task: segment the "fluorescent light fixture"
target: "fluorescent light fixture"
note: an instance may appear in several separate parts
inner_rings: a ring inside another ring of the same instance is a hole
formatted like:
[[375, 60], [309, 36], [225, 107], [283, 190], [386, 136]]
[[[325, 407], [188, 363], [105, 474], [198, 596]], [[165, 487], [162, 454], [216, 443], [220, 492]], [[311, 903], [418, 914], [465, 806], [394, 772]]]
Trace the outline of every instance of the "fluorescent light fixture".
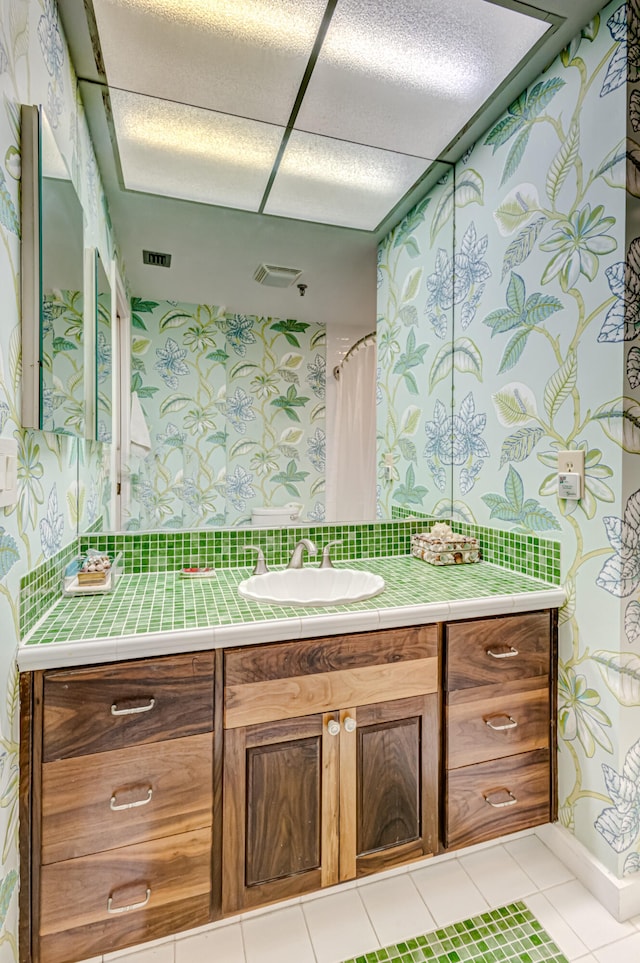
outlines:
[[277, 124], [287, 123], [325, 11], [326, 0], [93, 0], [104, 63], [110, 86]]
[[111, 101], [114, 125], [125, 187], [134, 190], [254, 211], [258, 208], [281, 143], [283, 130], [275, 126], [117, 90], [111, 90]]
[[326, 4], [323, 0], [101, 0], [101, 6], [129, 9], [154, 18], [159, 18], [172, 24], [185, 24], [227, 38], [239, 39], [252, 44], [272, 46], [286, 52], [307, 53], [313, 44], [323, 16]]
[[550, 27], [544, 20], [483, 0], [408, 0], [383, 4], [376, 0], [339, 0], [296, 122], [298, 128], [421, 156], [436, 157], [488, 99]]
[[265, 208], [265, 213], [371, 231], [423, 174], [430, 161], [293, 130], [279, 168]]

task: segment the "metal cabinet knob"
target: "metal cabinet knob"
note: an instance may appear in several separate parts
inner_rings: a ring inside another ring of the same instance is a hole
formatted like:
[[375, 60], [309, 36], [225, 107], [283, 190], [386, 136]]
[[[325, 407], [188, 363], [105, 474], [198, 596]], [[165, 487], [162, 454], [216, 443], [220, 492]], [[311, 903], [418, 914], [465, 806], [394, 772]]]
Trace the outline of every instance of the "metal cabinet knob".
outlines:
[[335, 720], [330, 720], [327, 725], [327, 730], [330, 736], [336, 736], [340, 734], [341, 726], [339, 722]]

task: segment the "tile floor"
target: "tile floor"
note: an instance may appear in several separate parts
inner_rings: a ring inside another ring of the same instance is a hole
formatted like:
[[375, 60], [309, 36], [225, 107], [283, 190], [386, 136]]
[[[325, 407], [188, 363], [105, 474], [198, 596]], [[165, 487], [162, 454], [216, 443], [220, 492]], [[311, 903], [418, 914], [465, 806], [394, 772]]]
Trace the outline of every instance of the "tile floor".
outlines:
[[535, 835], [528, 835], [462, 855], [429, 861], [416, 868], [404, 868], [382, 879], [360, 881], [323, 896], [304, 897], [276, 910], [252, 912], [233, 922], [224, 922], [137, 950], [110, 953], [89, 963], [309, 963], [339, 963], [520, 900], [531, 911], [570, 963], [640, 963], [640, 916], [619, 924]]

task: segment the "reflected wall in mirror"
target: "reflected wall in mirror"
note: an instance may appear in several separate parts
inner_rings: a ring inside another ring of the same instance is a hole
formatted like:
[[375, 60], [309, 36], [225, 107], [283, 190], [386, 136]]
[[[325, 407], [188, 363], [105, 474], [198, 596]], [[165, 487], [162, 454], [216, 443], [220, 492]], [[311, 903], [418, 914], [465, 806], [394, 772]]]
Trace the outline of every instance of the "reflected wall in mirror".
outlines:
[[58, 148], [43, 108], [22, 106], [23, 218], [22, 258], [23, 262], [23, 346], [24, 360], [23, 421], [24, 426], [85, 437], [88, 428], [85, 411], [85, 357], [86, 353], [84, 311], [84, 214], [66, 164]]
[[230, 313], [213, 306], [133, 298], [132, 389], [136, 396], [131, 434], [133, 447], [131, 501], [123, 513], [126, 529], [234, 526], [251, 523], [252, 508], [293, 504], [292, 513], [317, 521], [324, 518], [326, 463], [325, 393], [326, 325]]
[[112, 441], [113, 430], [112, 423], [113, 396], [112, 343], [112, 295], [111, 286], [105, 266], [97, 249], [95, 255], [95, 295], [96, 340], [95, 367], [96, 399], [96, 438], [100, 441], [108, 443]]

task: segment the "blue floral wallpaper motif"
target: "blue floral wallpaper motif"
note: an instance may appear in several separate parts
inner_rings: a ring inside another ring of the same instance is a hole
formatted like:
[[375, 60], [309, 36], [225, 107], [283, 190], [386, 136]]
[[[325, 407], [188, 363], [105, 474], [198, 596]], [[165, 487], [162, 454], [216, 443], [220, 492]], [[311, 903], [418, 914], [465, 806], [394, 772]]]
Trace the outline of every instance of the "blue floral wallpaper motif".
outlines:
[[152, 452], [135, 468], [127, 528], [192, 527], [249, 523], [252, 506], [279, 506], [294, 502], [304, 517], [323, 520], [326, 460], [325, 415], [325, 327], [300, 321], [227, 314], [213, 306], [158, 302], [133, 298], [132, 388], [139, 396], [152, 438]]
[[[559, 735], [560, 820], [617, 875], [640, 870], [637, 738], [640, 713], [640, 494], [637, 488], [640, 448], [640, 238], [633, 237], [640, 195], [640, 146], [633, 138], [640, 130], [640, 19], [637, 4], [613, 3], [603, 10], [434, 189], [381, 244], [379, 252], [379, 497], [384, 514], [395, 504], [526, 533], [548, 533], [561, 539], [567, 601], [560, 613]], [[584, 452], [586, 486], [579, 502], [559, 498], [557, 492], [558, 451]], [[393, 455], [395, 481], [384, 481], [384, 458]], [[627, 116], [633, 136], [627, 145]]]
[[[0, 612], [3, 628], [0, 669], [0, 959], [17, 961], [18, 803], [18, 675], [14, 656], [19, 635], [18, 595], [21, 576], [72, 540], [78, 528], [96, 518], [102, 502], [105, 476], [102, 445], [82, 442], [70, 435], [26, 430], [21, 427], [20, 232], [20, 104], [40, 103], [45, 107], [55, 136], [84, 207], [87, 244], [99, 248], [107, 264], [114, 250], [105, 215], [106, 205], [70, 59], [54, 0], [3, 0], [0, 21], [0, 223], [0, 285], [3, 295], [0, 335], [0, 435], [18, 440], [18, 504], [3, 508], [0, 529]], [[76, 381], [82, 364], [73, 364], [81, 354], [78, 323], [80, 307], [72, 292], [60, 292], [53, 301], [44, 333], [46, 360], [63, 362], [62, 374], [49, 384], [44, 400], [48, 426], [73, 431], [80, 427], [82, 414], [77, 404]]]

